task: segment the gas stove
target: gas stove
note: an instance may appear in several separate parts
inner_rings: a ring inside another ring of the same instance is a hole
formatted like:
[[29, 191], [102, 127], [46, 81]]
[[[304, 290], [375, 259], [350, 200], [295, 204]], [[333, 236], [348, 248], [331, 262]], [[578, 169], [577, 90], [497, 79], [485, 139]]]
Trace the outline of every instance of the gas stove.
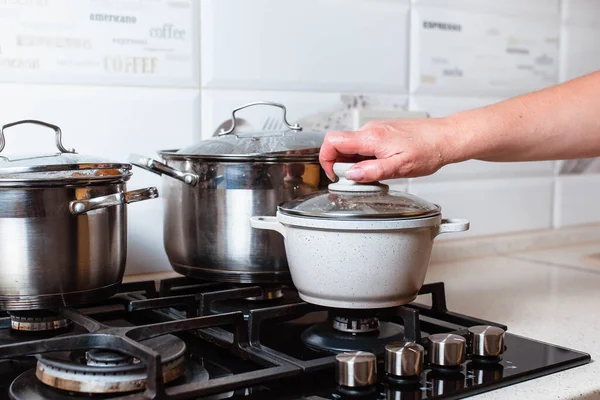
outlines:
[[152, 281], [123, 284], [119, 293], [103, 303], [70, 308], [5, 313], [0, 319], [0, 398], [21, 399], [213, 399], [458, 399], [589, 363], [590, 355], [508, 333], [504, 325], [452, 312], [447, 309], [443, 283], [426, 284], [419, 294], [431, 296], [431, 307], [414, 302], [404, 306], [381, 310], [335, 310], [318, 307], [301, 301], [293, 287], [236, 286], [229, 284], [174, 278], [160, 281], [158, 286]]

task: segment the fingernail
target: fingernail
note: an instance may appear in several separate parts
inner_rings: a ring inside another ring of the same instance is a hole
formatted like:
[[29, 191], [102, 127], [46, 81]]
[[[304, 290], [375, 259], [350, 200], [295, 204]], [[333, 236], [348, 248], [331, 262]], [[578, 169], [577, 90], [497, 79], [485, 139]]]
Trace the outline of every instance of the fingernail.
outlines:
[[345, 178], [347, 179], [357, 181], [355, 180], [360, 180], [364, 178], [364, 171], [360, 168], [353, 168], [345, 172]]

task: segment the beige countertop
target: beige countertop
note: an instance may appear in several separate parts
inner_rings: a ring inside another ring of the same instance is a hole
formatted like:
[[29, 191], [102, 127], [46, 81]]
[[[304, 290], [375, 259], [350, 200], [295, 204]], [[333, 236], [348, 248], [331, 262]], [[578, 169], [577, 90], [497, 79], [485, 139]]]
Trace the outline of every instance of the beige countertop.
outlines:
[[600, 242], [593, 244], [569, 246], [551, 249], [512, 253], [463, 261], [432, 264], [428, 272], [427, 282], [445, 281], [448, 308], [453, 311], [505, 324], [512, 333], [589, 353], [593, 359], [590, 364], [511, 386], [474, 397], [478, 399], [600, 399], [600, 345], [600, 258], [588, 256], [600, 253]]

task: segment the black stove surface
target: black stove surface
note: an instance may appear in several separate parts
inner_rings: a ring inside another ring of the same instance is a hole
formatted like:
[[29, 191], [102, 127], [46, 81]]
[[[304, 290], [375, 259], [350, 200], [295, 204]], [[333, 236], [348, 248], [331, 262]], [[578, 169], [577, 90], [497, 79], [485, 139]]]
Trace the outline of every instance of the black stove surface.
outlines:
[[[589, 355], [512, 334], [505, 333], [505, 351], [500, 360], [484, 362], [468, 357], [459, 369], [450, 371], [433, 368], [427, 363], [421, 376], [412, 380], [399, 381], [385, 375], [382, 355], [378, 355], [378, 384], [358, 391], [338, 387], [335, 381], [335, 353], [346, 348], [366, 347], [364, 336], [340, 333], [329, 327], [335, 315], [331, 311], [305, 303], [294, 297], [293, 288], [286, 288], [287, 300], [246, 302], [241, 299], [260, 295], [262, 288], [254, 286], [235, 288], [219, 283], [200, 283], [182, 278], [163, 280], [157, 292], [153, 282], [122, 284], [121, 293], [103, 304], [72, 309], [59, 308], [53, 311], [75, 322], [65, 328], [47, 332], [17, 332], [11, 329], [9, 315], [0, 319], [0, 398], [25, 399], [216, 399], [290, 399], [459, 399], [591, 362]], [[144, 378], [147, 383], [139, 390], [125, 393], [91, 394], [53, 388], [36, 378], [36, 362], [52, 351], [84, 351], [91, 348], [126, 352], [148, 367]], [[427, 349], [428, 336], [435, 333], [452, 333], [468, 337], [467, 327], [478, 325], [492, 325], [507, 330], [506, 326], [447, 311], [445, 303], [444, 284], [438, 283], [424, 286], [420, 294], [432, 295], [432, 308], [415, 303], [393, 309], [373, 311], [370, 317], [376, 317], [381, 325], [403, 333], [405, 341], [417, 341]], [[172, 335], [184, 342], [186, 349], [185, 374], [163, 385], [160, 377], [164, 363], [142, 344], [165, 335]], [[327, 338], [337, 338], [331, 350], [307, 345], [305, 337], [316, 330]]]

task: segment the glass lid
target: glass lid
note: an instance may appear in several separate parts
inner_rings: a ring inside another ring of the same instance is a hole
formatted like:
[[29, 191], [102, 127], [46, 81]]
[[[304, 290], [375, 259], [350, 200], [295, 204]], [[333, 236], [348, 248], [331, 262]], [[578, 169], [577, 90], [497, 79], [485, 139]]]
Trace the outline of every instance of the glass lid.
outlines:
[[333, 170], [339, 178], [338, 182], [330, 184], [327, 191], [316, 192], [304, 197], [298, 198], [280, 205], [279, 210], [283, 213], [310, 217], [348, 219], [408, 219], [428, 217], [438, 215], [441, 211], [440, 207], [423, 199], [405, 192], [390, 190], [388, 186], [377, 182], [364, 184], [345, 179], [344, 174], [354, 163], [336, 163]]
[[[253, 157], [272, 157], [296, 155], [306, 156], [311, 154], [318, 158], [318, 153], [324, 139], [325, 133], [315, 132], [304, 132], [298, 124], [290, 125], [286, 118], [286, 108], [281, 104], [263, 101], [246, 104], [232, 111], [231, 127], [227, 130], [216, 133], [215, 137], [178, 150], [175, 154], [182, 155], [201, 155], [205, 156], [234, 157], [244, 156]], [[236, 112], [245, 108], [258, 105], [268, 105], [278, 107], [283, 110], [283, 118], [281, 122], [274, 120], [268, 120], [265, 125], [265, 130], [260, 132], [233, 133], [237, 125]]]
[[[104, 160], [96, 157], [76, 154], [75, 150], [65, 148], [62, 143], [62, 133], [59, 127], [45, 122], [34, 120], [23, 120], [4, 125], [0, 130], [0, 184], [35, 181], [33, 182], [61, 182], [65, 183], [78, 181], [111, 180], [126, 178], [130, 176], [131, 165]], [[41, 125], [53, 129], [55, 133], [55, 142], [59, 152], [46, 154], [27, 154], [9, 155], [3, 152], [6, 143], [5, 132], [10, 127], [26, 123]]]

